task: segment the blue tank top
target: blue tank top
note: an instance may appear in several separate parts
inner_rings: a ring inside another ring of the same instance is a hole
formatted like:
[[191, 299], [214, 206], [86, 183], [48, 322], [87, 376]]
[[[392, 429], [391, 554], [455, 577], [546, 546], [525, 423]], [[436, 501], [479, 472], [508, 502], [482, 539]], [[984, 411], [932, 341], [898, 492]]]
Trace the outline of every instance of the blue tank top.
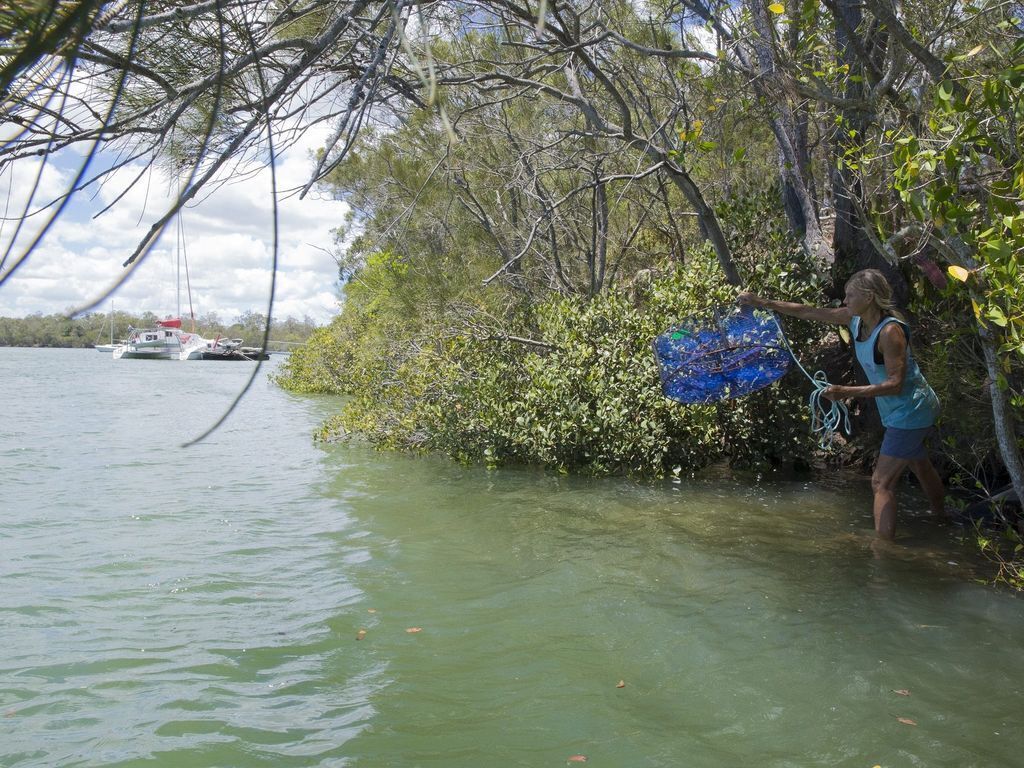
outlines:
[[902, 327], [907, 339], [907, 359], [906, 374], [901, 392], [895, 395], [875, 397], [883, 426], [901, 429], [919, 429], [933, 426], [939, 414], [939, 400], [925, 379], [910, 351], [910, 334], [906, 324], [892, 317], [884, 317], [873, 330], [868, 339], [859, 341], [861, 320], [860, 316], [854, 316], [850, 324], [850, 330], [854, 343], [856, 356], [870, 384], [880, 384], [888, 378], [884, 364], [875, 363], [874, 352], [878, 334], [888, 323], [897, 323]]

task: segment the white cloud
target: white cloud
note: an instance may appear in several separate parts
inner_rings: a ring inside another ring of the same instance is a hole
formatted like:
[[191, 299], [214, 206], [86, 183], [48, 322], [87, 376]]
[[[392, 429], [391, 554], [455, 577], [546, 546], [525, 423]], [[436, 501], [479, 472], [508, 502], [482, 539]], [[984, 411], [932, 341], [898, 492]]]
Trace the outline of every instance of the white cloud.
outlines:
[[[134, 186], [106, 212], [95, 219], [91, 217], [113, 201], [142, 167], [119, 169], [95, 194], [78, 194], [19, 271], [0, 288], [0, 316], [21, 317], [35, 312], [56, 313], [94, 300], [125, 271], [120, 267], [176, 194], [176, 187], [154, 172]], [[228, 322], [248, 309], [265, 313], [271, 279], [273, 232], [269, 168], [236, 182], [223, 185], [183, 215], [185, 243], [195, 314], [214, 312]], [[303, 200], [281, 194], [279, 201], [279, 243], [275, 317], [309, 317], [324, 323], [338, 311], [337, 268], [329, 252], [333, 242], [332, 230], [343, 221], [346, 205], [313, 193]], [[113, 297], [117, 308], [129, 312], [174, 313], [176, 301], [176, 227], [171, 224], [156, 246]], [[304, 183], [313, 165], [309, 155], [324, 139], [325, 130], [310, 130], [277, 162], [278, 189], [291, 189]], [[81, 158], [69, 151], [47, 164], [36, 200], [48, 200], [63, 191], [75, 172], [66, 165]], [[9, 215], [21, 213], [15, 205], [32, 185], [39, 161], [16, 163], [12, 172], [0, 180], [0, 201], [7, 197], [8, 182], [11, 189]], [[14, 257], [39, 230], [47, 212], [28, 219], [10, 258]], [[16, 223], [7, 220], [0, 231], [0, 249], [6, 248]], [[182, 267], [182, 313], [187, 314], [188, 301]]]

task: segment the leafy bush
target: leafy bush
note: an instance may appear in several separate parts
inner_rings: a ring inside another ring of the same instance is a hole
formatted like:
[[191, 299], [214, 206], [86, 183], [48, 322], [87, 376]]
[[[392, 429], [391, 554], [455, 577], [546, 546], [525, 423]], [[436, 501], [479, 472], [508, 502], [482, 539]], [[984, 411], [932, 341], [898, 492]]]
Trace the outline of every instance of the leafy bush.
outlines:
[[[358, 433], [380, 447], [440, 451], [458, 460], [491, 465], [528, 464], [592, 474], [620, 473], [654, 475], [692, 470], [723, 458], [747, 467], [806, 465], [813, 451], [804, 402], [809, 385], [798, 373], [744, 399], [705, 406], [683, 406], [664, 399], [650, 344], [655, 336], [687, 315], [734, 300], [735, 289], [725, 283], [709, 248], [692, 251], [685, 266], [592, 299], [552, 295], [532, 308], [511, 313], [503, 319], [482, 311], [469, 322], [396, 323], [393, 313], [381, 311], [384, 295], [369, 301], [357, 290], [330, 328], [316, 335], [303, 355], [293, 355], [279, 379], [282, 386], [301, 391], [336, 391], [350, 396], [339, 415], [325, 429], [325, 434]], [[779, 256], [750, 254], [746, 265], [753, 289], [810, 302], [818, 298], [814, 273], [799, 251], [786, 242]], [[361, 285], [382, 284], [379, 273], [394, 270], [394, 262], [381, 258], [364, 266]], [[789, 336], [798, 347], [809, 342], [811, 327], [797, 323]]]

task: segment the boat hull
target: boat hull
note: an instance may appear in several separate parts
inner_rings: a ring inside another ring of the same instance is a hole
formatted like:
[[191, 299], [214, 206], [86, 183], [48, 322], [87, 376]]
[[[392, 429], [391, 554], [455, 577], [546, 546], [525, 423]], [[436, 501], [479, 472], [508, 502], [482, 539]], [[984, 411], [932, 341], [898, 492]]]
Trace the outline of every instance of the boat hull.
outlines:
[[201, 359], [207, 361], [250, 361], [269, 360], [270, 354], [258, 348], [246, 347], [239, 347], [241, 348], [207, 350], [202, 353]]
[[180, 353], [178, 347], [156, 348], [152, 347], [148, 347], [135, 348], [130, 345], [126, 345], [116, 349], [112, 352], [113, 359], [165, 359], [167, 360], [178, 359]]

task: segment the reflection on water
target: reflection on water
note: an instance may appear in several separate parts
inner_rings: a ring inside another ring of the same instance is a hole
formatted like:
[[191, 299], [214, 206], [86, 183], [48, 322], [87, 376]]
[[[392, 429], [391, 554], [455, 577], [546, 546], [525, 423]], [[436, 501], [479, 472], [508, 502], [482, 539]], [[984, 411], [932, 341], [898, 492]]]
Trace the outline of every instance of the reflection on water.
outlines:
[[565, 477], [528, 470], [491, 471], [347, 446], [317, 448], [307, 437], [333, 402], [292, 397], [261, 383], [220, 433], [191, 450], [175, 448], [215, 419], [247, 373], [240, 368], [109, 362], [93, 352], [0, 349], [0, 377], [29, 394], [0, 424], [0, 474], [3, 478], [0, 698], [0, 766], [379, 766], [562, 765], [575, 754], [598, 766], [1015, 765], [1024, 741], [1016, 724], [1021, 688], [1014, 664], [1024, 646], [1024, 615], [1018, 598], [973, 583], [969, 557], [908, 488], [899, 547], [873, 548], [867, 482], [854, 480], [753, 482], [718, 474], [655, 484]]

